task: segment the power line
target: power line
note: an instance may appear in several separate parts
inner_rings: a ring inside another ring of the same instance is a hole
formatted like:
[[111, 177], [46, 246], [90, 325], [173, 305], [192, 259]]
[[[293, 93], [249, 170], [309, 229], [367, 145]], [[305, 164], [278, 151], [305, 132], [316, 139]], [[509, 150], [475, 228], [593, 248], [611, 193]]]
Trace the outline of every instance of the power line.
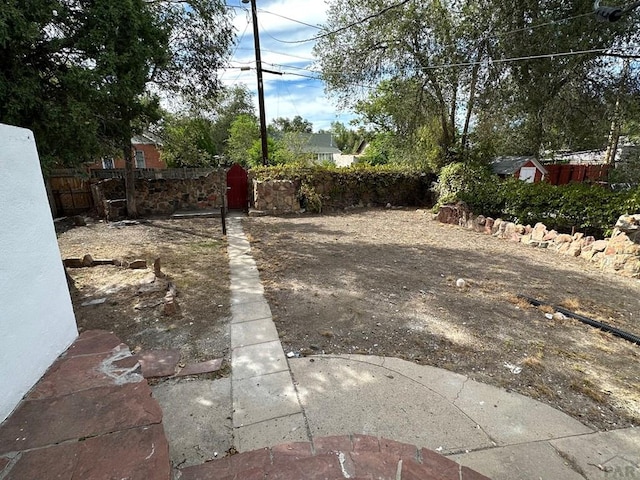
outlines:
[[[240, 38], [237, 43], [234, 50], [229, 58], [230, 58], [229, 62], [231, 62], [237, 51], [242, 41], [250, 23], [248, 19], [243, 32], [240, 37]], [[223, 78], [226, 72], [227, 71], [223, 72], [220, 78], [221, 79]], [[243, 63], [241, 62], [236, 62], [239, 63]]]
[[468, 67], [469, 66], [481, 65], [485, 63], [508, 63], [520, 61], [538, 59], [559, 57], [563, 57], [596, 53], [603, 53], [611, 49], [609, 48], [602, 48], [598, 49], [594, 49], [577, 51], [563, 52], [547, 54], [522, 56], [523, 57], [515, 57], [500, 59], [487, 59], [478, 61], [454, 63], [428, 66], [420, 68], [419, 70], [426, 70], [446, 68]]
[[413, 0], [404, 0], [396, 4], [391, 5], [377, 12], [332, 31], [327, 32], [304, 40], [287, 41], [278, 39], [268, 34], [271, 38], [280, 43], [289, 44], [297, 44], [306, 43], [319, 40], [328, 36], [336, 34], [383, 15], [389, 11], [403, 6]]
[[261, 9], [258, 9], [259, 12], [266, 13], [275, 16], [303, 25], [320, 30], [323, 30], [323, 28], [317, 25], [314, 25], [298, 20], [273, 12]]
[[524, 27], [510, 31], [506, 32], [500, 33], [495, 34], [495, 37], [501, 37], [524, 31], [532, 30], [546, 26], [553, 25], [584, 17], [593, 15], [593, 12], [589, 12], [587, 13], [581, 14], [570, 17], [565, 18], [551, 21], [535, 25]]
[[[288, 53], [280, 52], [272, 50], [262, 48], [261, 51], [279, 55], [286, 56], [303, 60], [306, 60], [312, 62], [317, 60], [314, 58], [305, 57], [292, 54]], [[238, 50], [254, 51], [254, 49], [252, 48], [239, 48]]]

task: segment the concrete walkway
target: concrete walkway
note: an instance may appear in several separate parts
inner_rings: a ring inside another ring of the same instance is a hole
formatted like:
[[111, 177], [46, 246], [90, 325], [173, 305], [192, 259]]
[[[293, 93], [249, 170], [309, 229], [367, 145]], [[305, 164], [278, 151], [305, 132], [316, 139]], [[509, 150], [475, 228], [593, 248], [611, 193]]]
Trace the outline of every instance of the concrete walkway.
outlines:
[[230, 217], [227, 221], [227, 235], [231, 277], [231, 302], [232, 320], [231, 324], [233, 427], [235, 446], [241, 452], [288, 442], [310, 440], [302, 408], [297, 395], [286, 358], [264, 294], [256, 264], [250, 253], [250, 245], [243, 232], [240, 217]]
[[228, 233], [233, 315], [231, 330], [232, 360], [233, 429], [235, 446], [241, 452], [292, 442], [313, 442], [326, 436], [360, 434], [378, 436], [434, 450], [495, 480], [531, 479], [596, 480], [611, 478], [640, 478], [640, 429], [635, 428], [606, 432], [595, 432], [563, 413], [530, 398], [477, 382], [458, 374], [393, 358], [353, 355], [332, 355], [287, 359], [283, 351], [248, 242], [243, 232], [240, 218], [228, 218]]

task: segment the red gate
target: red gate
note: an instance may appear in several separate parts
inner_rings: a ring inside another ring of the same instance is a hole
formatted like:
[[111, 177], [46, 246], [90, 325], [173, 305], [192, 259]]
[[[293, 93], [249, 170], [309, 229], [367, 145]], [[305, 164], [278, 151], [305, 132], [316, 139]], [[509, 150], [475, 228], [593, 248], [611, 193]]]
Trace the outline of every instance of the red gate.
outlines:
[[246, 171], [238, 164], [234, 164], [227, 173], [227, 193], [228, 209], [233, 210], [246, 210], [248, 206], [248, 176]]

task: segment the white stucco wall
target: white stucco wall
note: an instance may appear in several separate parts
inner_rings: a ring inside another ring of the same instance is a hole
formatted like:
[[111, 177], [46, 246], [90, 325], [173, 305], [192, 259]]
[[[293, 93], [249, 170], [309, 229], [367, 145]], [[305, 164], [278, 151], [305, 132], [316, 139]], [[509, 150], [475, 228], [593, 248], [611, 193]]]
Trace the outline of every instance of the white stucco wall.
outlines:
[[0, 124], [0, 421], [5, 419], [58, 356], [73, 342], [77, 335], [77, 328], [56, 238], [33, 134], [30, 130]]

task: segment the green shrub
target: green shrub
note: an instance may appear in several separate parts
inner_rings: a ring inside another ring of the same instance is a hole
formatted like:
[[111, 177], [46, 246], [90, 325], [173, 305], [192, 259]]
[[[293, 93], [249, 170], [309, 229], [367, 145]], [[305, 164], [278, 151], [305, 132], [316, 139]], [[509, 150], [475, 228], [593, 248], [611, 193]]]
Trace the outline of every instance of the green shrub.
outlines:
[[458, 201], [464, 201], [474, 211], [483, 212], [487, 215], [495, 215], [502, 212], [504, 201], [500, 187], [500, 178], [493, 174], [486, 165], [470, 163], [455, 162], [442, 168], [435, 189], [438, 196], [437, 206]]
[[640, 212], [640, 188], [629, 191], [615, 192], [599, 185], [579, 183], [557, 186], [544, 182], [528, 183], [512, 178], [501, 180], [496, 176], [488, 173], [487, 169], [477, 165], [467, 165], [456, 163], [443, 168], [439, 180], [437, 190], [440, 195], [438, 205], [460, 201], [466, 202], [474, 213], [494, 217], [498, 217], [524, 225], [542, 222], [548, 227], [566, 233], [573, 229], [599, 237], [608, 235], [620, 215]]

